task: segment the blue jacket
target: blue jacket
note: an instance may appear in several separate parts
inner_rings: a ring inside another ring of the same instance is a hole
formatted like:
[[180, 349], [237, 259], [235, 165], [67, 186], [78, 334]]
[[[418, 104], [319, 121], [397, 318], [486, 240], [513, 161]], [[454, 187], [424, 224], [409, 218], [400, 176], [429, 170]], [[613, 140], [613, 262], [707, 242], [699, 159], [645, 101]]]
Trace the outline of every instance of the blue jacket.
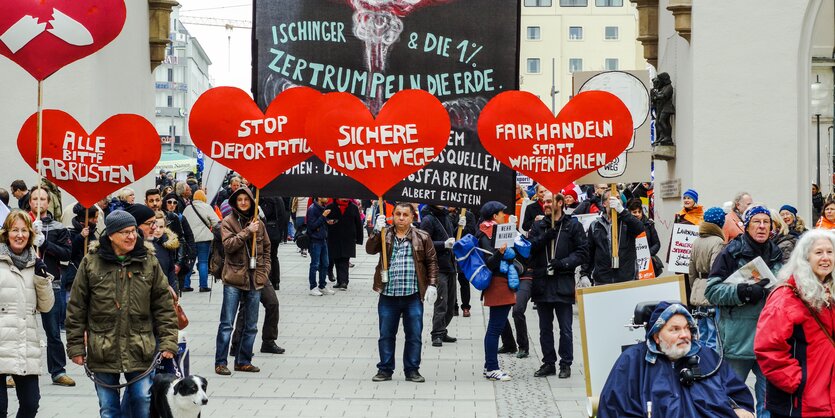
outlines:
[[316, 202], [313, 202], [308, 209], [306, 215], [306, 222], [308, 234], [311, 240], [320, 243], [327, 241], [328, 236], [327, 218], [323, 215], [325, 208]]
[[[696, 382], [689, 388], [679, 382], [679, 371], [687, 365], [687, 356], [672, 364], [666, 356], [658, 356], [654, 363], [648, 362], [645, 358], [649, 348], [644, 342], [627, 348], [620, 356], [613, 367], [601, 392], [597, 418], [610, 418], [647, 417], [647, 402], [652, 401], [652, 417], [681, 417], [694, 418], [698, 417], [713, 418], [720, 417], [737, 418], [731, 399], [741, 408], [750, 412], [754, 410], [754, 400], [748, 388], [736, 375], [727, 363], [723, 363], [716, 374], [711, 377]], [[711, 349], [699, 349], [696, 353], [699, 358], [699, 372], [706, 374], [714, 369], [719, 359], [717, 354]]]
[[770, 240], [765, 243], [762, 254], [751, 244], [752, 240], [745, 233], [733, 239], [720, 253], [711, 268], [705, 294], [709, 302], [719, 307], [719, 330], [726, 359], [754, 360], [754, 338], [760, 313], [765, 305], [766, 297], [755, 304], [743, 304], [737, 295], [737, 284], [725, 284], [724, 281], [737, 270], [760, 255], [776, 277], [779, 270], [782, 266], [782, 254], [779, 248]]

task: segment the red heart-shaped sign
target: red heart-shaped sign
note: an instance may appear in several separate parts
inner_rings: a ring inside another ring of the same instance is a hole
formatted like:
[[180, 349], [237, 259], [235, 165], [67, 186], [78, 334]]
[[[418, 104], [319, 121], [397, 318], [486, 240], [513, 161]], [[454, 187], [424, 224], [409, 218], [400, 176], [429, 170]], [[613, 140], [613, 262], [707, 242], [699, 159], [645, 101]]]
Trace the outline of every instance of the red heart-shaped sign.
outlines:
[[104, 47], [116, 38], [123, 28], [126, 18], [126, 9], [124, 0], [1, 0], [0, 5], [0, 53], [14, 61], [38, 80], [43, 80], [66, 65], [92, 54]]
[[603, 91], [590, 91], [581, 93], [573, 97], [555, 118], [541, 100], [531, 93], [519, 91], [506, 91], [494, 97], [481, 112], [478, 123], [478, 134], [485, 149], [507, 166], [530, 177], [556, 193], [575, 180], [603, 166], [618, 157], [627, 147], [633, 134], [631, 114], [623, 102], [614, 95]]
[[257, 187], [263, 188], [279, 175], [312, 156], [305, 132], [306, 121], [311, 107], [322, 94], [310, 87], [295, 87], [284, 91], [275, 98], [266, 111], [262, 112], [245, 91], [232, 87], [217, 87], [209, 90], [201, 95], [192, 108], [189, 126], [193, 142], [210, 158], [242, 175]]
[[[110, 117], [89, 135], [71, 115], [59, 110], [43, 110], [42, 163], [45, 177], [74, 196], [82, 206], [89, 207], [108, 195], [138, 180], [153, 170], [160, 158], [161, 152], [159, 137], [153, 124], [139, 115], [121, 114]], [[36, 170], [37, 134], [37, 112], [27, 119], [20, 131], [17, 142], [20, 153], [29, 166]]]
[[435, 159], [447, 144], [450, 133], [450, 121], [448, 113], [439, 100], [429, 93], [421, 90], [403, 90], [392, 96], [382, 108], [375, 119], [363, 102], [349, 93], [332, 93], [324, 95], [317, 103], [307, 124], [308, 137], [314, 154], [331, 167], [361, 183], [377, 196], [381, 196], [406, 177], [418, 171]]

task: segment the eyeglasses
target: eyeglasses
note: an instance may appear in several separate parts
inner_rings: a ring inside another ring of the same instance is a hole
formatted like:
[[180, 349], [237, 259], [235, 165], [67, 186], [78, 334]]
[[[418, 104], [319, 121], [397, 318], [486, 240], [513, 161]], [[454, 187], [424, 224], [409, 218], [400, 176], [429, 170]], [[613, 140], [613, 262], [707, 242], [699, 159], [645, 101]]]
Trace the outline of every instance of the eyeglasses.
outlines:
[[172, 199], [173, 200], [167, 200], [166, 203], [169, 204], [175, 204], [179, 203], [177, 201]]
[[130, 230], [118, 231], [117, 234], [119, 234], [123, 237], [129, 237], [129, 236], [137, 234], [137, 230], [135, 229]]
[[152, 219], [142, 224], [152, 229], [157, 228], [158, 226], [155, 219]]

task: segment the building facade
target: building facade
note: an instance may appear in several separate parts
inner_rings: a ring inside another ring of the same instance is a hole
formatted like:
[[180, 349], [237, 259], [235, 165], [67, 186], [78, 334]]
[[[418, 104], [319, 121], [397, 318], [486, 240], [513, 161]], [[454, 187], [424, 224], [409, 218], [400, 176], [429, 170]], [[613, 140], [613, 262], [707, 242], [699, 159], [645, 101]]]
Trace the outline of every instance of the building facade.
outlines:
[[521, 14], [520, 71], [520, 89], [536, 94], [550, 109], [557, 111], [567, 103], [573, 92], [572, 73], [576, 71], [629, 70], [642, 70], [647, 67], [636, 39], [637, 29], [637, 15], [635, 6], [627, 0], [522, 0]]

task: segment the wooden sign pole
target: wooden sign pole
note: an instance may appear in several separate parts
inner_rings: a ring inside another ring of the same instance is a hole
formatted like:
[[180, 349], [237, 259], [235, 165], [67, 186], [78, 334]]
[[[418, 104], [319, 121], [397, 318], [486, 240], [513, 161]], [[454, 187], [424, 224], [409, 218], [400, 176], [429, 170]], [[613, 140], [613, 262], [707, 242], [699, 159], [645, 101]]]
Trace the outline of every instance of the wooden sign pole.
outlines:
[[[612, 258], [612, 268], [616, 269], [619, 268], [619, 252], [618, 235], [617, 212], [615, 208], [611, 208], [611, 224]], [[610, 185], [611, 191], [610, 196], [618, 198], [617, 191], [617, 187], [614, 183]]]

